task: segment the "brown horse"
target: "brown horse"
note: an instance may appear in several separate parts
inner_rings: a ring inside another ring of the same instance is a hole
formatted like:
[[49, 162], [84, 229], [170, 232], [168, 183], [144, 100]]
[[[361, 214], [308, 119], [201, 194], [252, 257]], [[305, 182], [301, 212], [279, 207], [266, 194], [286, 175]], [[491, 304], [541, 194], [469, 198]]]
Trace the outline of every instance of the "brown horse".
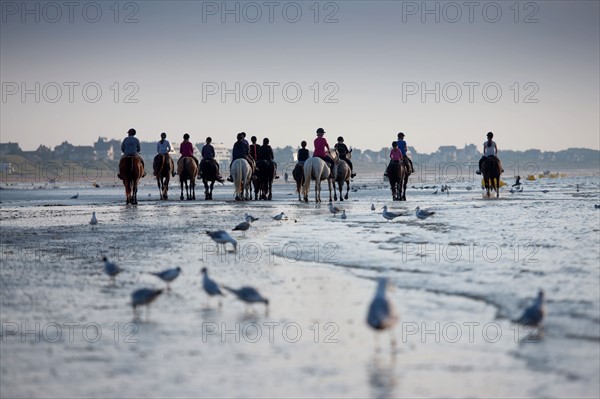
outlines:
[[387, 168], [387, 175], [392, 193], [392, 199], [395, 201], [402, 200], [406, 201], [405, 193], [408, 176], [405, 165], [401, 162], [390, 162]]
[[483, 162], [481, 170], [483, 177], [486, 192], [484, 195], [485, 198], [491, 198], [491, 188], [496, 192], [496, 198], [498, 198], [499, 194], [500, 176], [502, 172], [502, 167], [499, 159], [495, 156], [491, 156], [486, 158]]
[[298, 201], [302, 201], [300, 193], [301, 193], [301, 189], [304, 182], [304, 167], [303, 163], [298, 162], [295, 166], [292, 173], [294, 179], [296, 184], [296, 191], [298, 194]]
[[168, 200], [168, 191], [170, 179], [174, 166], [173, 162], [171, 158], [168, 154], [157, 154], [154, 159], [153, 166], [154, 174], [157, 180], [157, 185], [159, 189], [160, 197], [161, 200]]
[[119, 163], [119, 173], [125, 186], [126, 198], [126, 204], [138, 205], [137, 196], [138, 184], [140, 179], [144, 172], [144, 169], [140, 157], [136, 155], [131, 156], [127, 155], [122, 157]]
[[[343, 201], [344, 199], [348, 199], [348, 195], [350, 187], [350, 179], [351, 175], [350, 168], [346, 161], [336, 157], [333, 174], [334, 174], [334, 180], [338, 185], [340, 196], [340, 201]], [[346, 193], [344, 197], [342, 197], [343, 187], [344, 183], [346, 183]], [[334, 200], [337, 201], [337, 192], [334, 185]]]
[[215, 160], [209, 159], [203, 159], [200, 163], [200, 173], [205, 189], [205, 200], [212, 200], [213, 198], [212, 194], [214, 185], [218, 178], [218, 173], [217, 164]]
[[[185, 182], [186, 196], [186, 200], [195, 200], [195, 184], [198, 172], [198, 168], [196, 163], [194, 159], [190, 157], [181, 157], [178, 161], [178, 168], [177, 173], [179, 176], [181, 189], [180, 200], [184, 200], [183, 190], [184, 184]], [[188, 179], [189, 181], [189, 188], [188, 185]]]
[[256, 166], [257, 166], [256, 177], [255, 200], [259, 198], [262, 200], [272, 200], [272, 184], [276, 174], [275, 163], [270, 160], [260, 159], [262, 160], [257, 161]]

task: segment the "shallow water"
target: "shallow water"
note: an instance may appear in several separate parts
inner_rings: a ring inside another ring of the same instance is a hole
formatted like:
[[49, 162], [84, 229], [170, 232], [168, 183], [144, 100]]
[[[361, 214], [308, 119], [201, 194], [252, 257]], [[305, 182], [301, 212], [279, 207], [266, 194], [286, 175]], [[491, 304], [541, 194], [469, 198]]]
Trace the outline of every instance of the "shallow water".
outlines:
[[[124, 207], [122, 187], [90, 188], [74, 183], [56, 189], [32, 190], [26, 186], [0, 191], [2, 343], [1, 350], [2, 393], [7, 397], [124, 397], [141, 396], [164, 397], [440, 397], [533, 397], [598, 396], [600, 392], [600, 224], [600, 178], [543, 179], [525, 183], [523, 193], [511, 193], [504, 187], [499, 199], [484, 200], [474, 183], [452, 183], [449, 195], [429, 189], [409, 188], [406, 202], [391, 202], [388, 187], [372, 180], [357, 180], [349, 200], [336, 205], [345, 209], [349, 219], [331, 216], [326, 203], [314, 205], [312, 187], [309, 204], [298, 202], [292, 184], [276, 183], [273, 202], [233, 202], [231, 185], [215, 187], [214, 201], [158, 201], [157, 188], [150, 184], [140, 187], [138, 207]], [[377, 344], [363, 320], [374, 289], [373, 277], [388, 275], [396, 289], [389, 293], [402, 319], [395, 331], [397, 350], [390, 355], [388, 334], [381, 335]], [[259, 305], [248, 315], [243, 306], [228, 295], [222, 308], [206, 309], [198, 270], [206, 266], [217, 281], [231, 286], [256, 285], [272, 302], [267, 316]], [[128, 297], [135, 288], [165, 286], [148, 272], [181, 265], [185, 273], [151, 306], [149, 318], [133, 319]], [[218, 253], [204, 230], [232, 229], [246, 211], [260, 218], [245, 235], [231, 233], [239, 240], [237, 252]], [[548, 310], [542, 337], [511, 323], [530, 302], [540, 288], [545, 290]], [[106, 254], [126, 269], [112, 286], [102, 271], [101, 256]], [[382, 205], [406, 214], [389, 223], [381, 215]], [[415, 218], [414, 207], [433, 209], [437, 213], [426, 221]], [[269, 219], [283, 210], [289, 218], [281, 224]], [[101, 223], [93, 229], [88, 223], [93, 210]], [[172, 185], [172, 199], [179, 191]], [[69, 198], [79, 191], [77, 201]]]

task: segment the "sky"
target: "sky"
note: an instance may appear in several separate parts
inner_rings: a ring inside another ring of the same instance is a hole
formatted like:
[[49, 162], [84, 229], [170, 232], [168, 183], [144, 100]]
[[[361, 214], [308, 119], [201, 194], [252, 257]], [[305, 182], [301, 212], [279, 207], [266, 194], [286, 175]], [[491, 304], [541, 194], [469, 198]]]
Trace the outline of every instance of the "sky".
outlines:
[[78, 145], [91, 145], [99, 137], [124, 138], [128, 129], [134, 126], [141, 141], [156, 141], [163, 130], [174, 143], [186, 132], [196, 144], [211, 136], [215, 142], [233, 143], [239, 131], [269, 139], [273, 147], [298, 146], [301, 140], [313, 141], [316, 129], [323, 126], [332, 145], [340, 134], [351, 147], [378, 150], [391, 145], [398, 132], [405, 132], [407, 143], [419, 152], [432, 152], [442, 145], [482, 144], [488, 131], [494, 132], [499, 151], [537, 148], [551, 152], [573, 147], [600, 149], [600, 1], [498, 1], [494, 2], [394, 1], [228, 1], [39, 2], [1, 1], [0, 50], [1, 105], [0, 114], [0, 142], [18, 142], [23, 150], [35, 150], [40, 144], [53, 147], [65, 141]]

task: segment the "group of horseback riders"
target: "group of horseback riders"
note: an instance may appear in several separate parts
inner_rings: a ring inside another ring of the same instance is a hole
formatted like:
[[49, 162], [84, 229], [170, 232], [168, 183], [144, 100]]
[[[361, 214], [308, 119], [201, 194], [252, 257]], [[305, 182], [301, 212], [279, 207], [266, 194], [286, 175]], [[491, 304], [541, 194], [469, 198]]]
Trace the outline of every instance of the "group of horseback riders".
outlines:
[[[247, 160], [251, 167], [255, 179], [256, 165], [257, 161], [264, 160], [273, 164], [275, 172], [275, 178], [280, 178], [277, 174], [277, 165], [274, 161], [274, 155], [268, 138], [264, 138], [262, 145], [257, 144], [256, 136], [251, 137], [251, 145], [246, 139], [246, 132], [237, 133], [237, 139], [232, 148], [232, 163], [237, 159], [242, 158]], [[405, 134], [401, 132], [396, 135], [398, 140], [392, 142], [392, 148], [390, 152], [390, 164], [402, 162], [409, 173], [414, 173], [413, 163], [407, 155], [407, 144], [404, 139]], [[330, 147], [325, 137], [325, 131], [322, 127], [316, 130], [317, 138], [314, 139], [314, 146], [313, 157], [321, 158], [330, 168], [330, 177], [333, 177], [333, 167], [335, 162], [329, 155]], [[137, 131], [133, 128], [128, 130], [128, 136], [123, 141], [121, 145], [123, 156], [138, 156], [144, 166], [143, 158], [139, 157], [140, 149], [140, 142], [135, 136]], [[489, 157], [497, 157], [498, 150], [496, 144], [493, 140], [493, 132], [487, 132], [487, 140], [483, 145], [483, 155], [479, 162], [479, 169], [475, 172], [480, 175], [483, 162]], [[156, 143], [157, 155], [154, 160], [155, 165], [160, 161], [159, 156], [166, 155], [171, 163], [172, 173], [175, 177], [173, 162], [169, 155], [172, 150], [171, 144], [167, 139], [167, 135], [163, 132], [160, 140]], [[217, 181], [223, 183], [224, 181], [219, 172], [219, 166], [215, 159], [215, 153], [211, 137], [207, 137], [201, 152], [202, 160], [214, 162], [217, 168]], [[343, 136], [339, 136], [334, 147], [340, 159], [345, 161], [349, 165], [352, 179], [356, 176], [353, 169], [353, 165], [349, 157], [352, 151], [345, 145]], [[190, 137], [187, 133], [183, 135], [183, 141], [180, 145], [179, 151], [182, 157], [191, 157], [199, 167], [199, 161], [194, 155], [194, 145], [189, 141]], [[310, 156], [306, 141], [302, 141], [297, 154], [297, 162], [303, 164]], [[226, 180], [234, 181], [230, 175]], [[145, 171], [141, 177], [145, 177]]]

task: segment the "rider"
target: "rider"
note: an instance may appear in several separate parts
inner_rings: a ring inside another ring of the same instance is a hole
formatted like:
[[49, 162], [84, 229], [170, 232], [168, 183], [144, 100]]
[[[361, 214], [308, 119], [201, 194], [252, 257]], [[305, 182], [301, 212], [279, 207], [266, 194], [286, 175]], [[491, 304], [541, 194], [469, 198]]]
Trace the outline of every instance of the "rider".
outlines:
[[[390, 163], [387, 167], [393, 163], [398, 163], [403, 161], [402, 151], [398, 148], [398, 144], [397, 141], [393, 141], [392, 144], [392, 148], [390, 152]], [[387, 172], [387, 168], [384, 174], [384, 176], [388, 176]]]
[[306, 160], [310, 157], [310, 153], [308, 149], [306, 149], [307, 142], [306, 141], [302, 141], [301, 143], [301, 147], [302, 148], [298, 149], [297, 156], [297, 162], [303, 165]]
[[330, 178], [333, 178], [333, 174], [334, 160], [330, 157], [326, 151], [330, 150], [327, 140], [323, 137], [325, 133], [324, 128], [318, 128], [316, 132], [318, 137], [314, 140], [314, 146], [313, 157], [319, 157], [328, 164], [330, 171]]
[[414, 169], [412, 161], [407, 155], [407, 144], [405, 140], [404, 139], [405, 134], [403, 132], [399, 132], [397, 135], [398, 140], [397, 141], [398, 147], [402, 153], [402, 159], [405, 166], [410, 174], [414, 173]]
[[[172, 150], [170, 142], [166, 139], [167, 135], [164, 131], [161, 135], [161, 139], [157, 143], [157, 154], [164, 154], [168, 159], [171, 164], [172, 173], [173, 178], [176, 174], [174, 167], [173, 162], [169, 154]], [[154, 160], [153, 169], [156, 170], [158, 166], [159, 160], [159, 156], [155, 156]], [[156, 176], [155, 172], [153, 176]]]
[[255, 160], [255, 161], [259, 159], [259, 153], [261, 146], [257, 144], [257, 137], [252, 135], [251, 140], [252, 144], [249, 145], [250, 156]]
[[[479, 162], [479, 169], [475, 173], [479, 175], [481, 174], [481, 169], [484, 161], [489, 157], [497, 157], [498, 152], [496, 143], [492, 140], [493, 138], [493, 133], [488, 131], [487, 136], [487, 141], [483, 143], [483, 155]], [[504, 172], [504, 169], [501, 170]]]
[[[144, 171], [141, 177], [145, 177], [146, 175], [143, 158], [139, 154], [141, 149], [139, 140], [135, 137], [136, 133], [135, 129], [132, 128], [128, 130], [128, 136], [123, 141], [121, 145], [121, 150], [123, 153], [121, 159], [126, 156], [138, 156], [141, 161]], [[120, 179], [122, 178], [120, 174], [116, 175]]]
[[263, 144], [259, 147], [258, 156], [258, 160], [265, 160], [269, 161], [273, 164], [274, 168], [275, 175], [275, 179], [278, 179], [279, 177], [277, 174], [277, 165], [275, 161], [274, 163], [274, 154], [272, 149], [268, 142], [270, 142], [268, 138], [264, 138], [263, 140]]
[[187, 133], [183, 135], [183, 140], [184, 140], [180, 145], [180, 151], [181, 157], [191, 157], [196, 163], [197, 168], [199, 166], [199, 162], [197, 158], [193, 155], [194, 150], [194, 146], [189, 140], [190, 136]]
[[215, 153], [214, 148], [211, 143], [213, 138], [207, 136], [205, 144], [202, 148], [201, 155], [203, 160], [211, 161], [216, 165], [217, 177], [217, 182], [223, 183], [224, 181], [222, 177], [219, 172], [219, 165], [215, 158]]
[[243, 133], [238, 133], [236, 143], [234, 143], [232, 151], [232, 160], [230, 164], [230, 174], [227, 180], [233, 183], [233, 179], [231, 175], [231, 166], [236, 159], [242, 158], [247, 160], [251, 166], [254, 171], [254, 163], [252, 159], [249, 154], [249, 147], [245, 141], [244, 138], [245, 133], [241, 132]]
[[352, 162], [348, 159], [347, 158], [347, 154], [351, 153], [352, 150], [348, 150], [347, 146], [344, 144], [344, 140], [342, 136], [339, 136], [337, 139], [338, 142], [334, 145], [334, 147], [338, 152], [339, 157], [340, 159], [345, 161], [349, 166], [351, 171], [351, 178], [353, 178], [357, 175], [353, 171], [353, 166]]

